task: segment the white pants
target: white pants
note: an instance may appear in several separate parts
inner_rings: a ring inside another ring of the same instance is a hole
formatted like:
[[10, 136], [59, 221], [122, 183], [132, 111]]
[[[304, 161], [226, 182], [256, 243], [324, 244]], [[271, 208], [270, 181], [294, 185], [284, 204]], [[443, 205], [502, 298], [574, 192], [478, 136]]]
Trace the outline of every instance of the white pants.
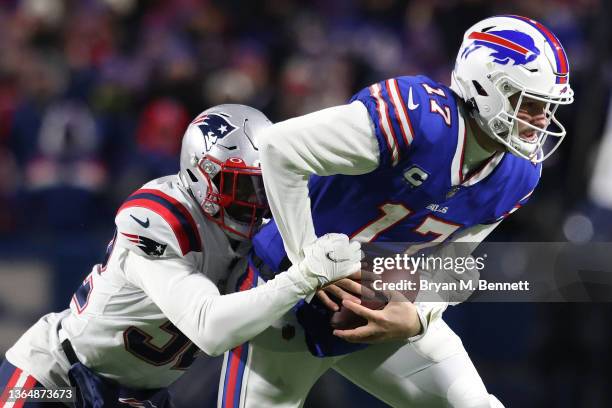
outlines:
[[355, 384], [393, 407], [439, 406], [464, 407], [498, 407], [502, 406], [496, 398], [489, 395], [459, 338], [441, 319], [430, 326], [427, 335], [415, 343], [398, 342], [373, 345], [364, 350], [338, 357], [318, 358], [311, 355], [304, 342], [302, 332], [298, 331], [292, 340], [283, 340], [279, 328], [270, 328], [250, 342], [226, 353], [219, 389], [218, 408], [302, 407], [309, 391], [320, 376], [330, 367]]

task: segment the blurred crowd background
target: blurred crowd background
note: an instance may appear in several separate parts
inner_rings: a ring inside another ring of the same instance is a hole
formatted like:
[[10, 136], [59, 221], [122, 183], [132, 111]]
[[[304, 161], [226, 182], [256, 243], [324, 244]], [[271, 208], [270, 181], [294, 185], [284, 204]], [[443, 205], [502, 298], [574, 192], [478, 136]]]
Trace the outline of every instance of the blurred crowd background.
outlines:
[[[226, 102], [244, 103], [259, 108], [276, 121], [345, 102], [354, 92], [376, 81], [396, 75], [425, 74], [447, 84], [464, 30], [480, 19], [495, 14], [519, 14], [538, 19], [556, 33], [568, 53], [576, 102], [558, 112], [569, 133], [559, 152], [545, 162], [542, 181], [530, 203], [502, 224], [491, 239], [502, 241], [612, 241], [612, 122], [610, 107], [612, 20], [610, 0], [464, 0], [342, 0], [328, 1], [268, 0], [264, 1], [128, 0], [1, 0], [0, 9], [0, 353], [7, 349], [40, 314], [66, 308], [72, 293], [94, 263], [99, 262], [112, 235], [114, 212], [127, 195], [150, 179], [177, 172], [181, 136], [191, 118], [207, 107]], [[449, 309], [446, 319], [461, 336], [491, 392], [509, 407], [612, 407], [611, 307], [607, 304], [567, 304], [468, 304]], [[312, 394], [306, 406], [385, 406], [334, 375], [326, 375]], [[218, 359], [202, 361], [177, 387], [190, 407], [215, 405]]]

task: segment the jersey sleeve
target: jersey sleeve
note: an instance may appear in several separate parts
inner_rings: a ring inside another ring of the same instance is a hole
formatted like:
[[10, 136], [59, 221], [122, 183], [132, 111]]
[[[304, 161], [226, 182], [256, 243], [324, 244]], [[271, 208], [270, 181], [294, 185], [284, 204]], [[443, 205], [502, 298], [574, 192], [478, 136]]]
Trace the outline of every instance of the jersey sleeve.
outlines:
[[379, 144], [380, 156], [380, 164], [384, 166], [396, 166], [409, 152], [415, 137], [415, 113], [412, 111], [421, 107], [419, 87], [413, 86], [410, 80], [399, 78], [392, 78], [374, 84], [361, 90], [351, 98], [351, 102], [358, 101], [365, 105], [375, 130], [375, 134]]
[[540, 180], [542, 169], [541, 162], [536, 165], [526, 162], [521, 162], [521, 169], [513, 169], [520, 173], [513, 189], [508, 189], [506, 194], [502, 199], [493, 217], [482, 224], [492, 224], [503, 220], [518, 210], [530, 200]]
[[202, 350], [209, 355], [216, 356], [254, 337], [288, 312], [298, 301], [313, 293], [316, 288], [316, 282], [310, 282], [305, 278], [297, 265], [264, 284], [251, 289], [226, 295], [221, 295], [214, 283], [204, 274], [198, 272], [186, 258], [171, 258], [154, 260], [128, 253], [125, 262], [126, 275], [129, 281], [144, 291], [175, 326]]
[[115, 219], [117, 230], [117, 245], [125, 248], [147, 258], [166, 258], [176, 256], [183, 257], [192, 252], [201, 252], [202, 248], [201, 240], [196, 223], [189, 211], [184, 205], [173, 197], [157, 189], [140, 189], [128, 197], [119, 209]]
[[366, 110], [361, 103], [354, 103], [333, 107], [274, 124], [260, 133], [258, 140], [265, 188], [269, 205], [282, 237], [288, 256], [294, 264], [304, 257], [301, 251], [303, 246], [312, 242], [316, 239], [312, 220], [310, 202], [308, 195], [308, 177], [313, 174], [324, 176], [337, 174], [358, 175], [374, 171], [378, 166], [378, 145]]
[[514, 206], [504, 213], [494, 221], [491, 222], [493, 223], [500, 222], [515, 212], [528, 202], [530, 198], [533, 193], [533, 190], [519, 200], [518, 201]]

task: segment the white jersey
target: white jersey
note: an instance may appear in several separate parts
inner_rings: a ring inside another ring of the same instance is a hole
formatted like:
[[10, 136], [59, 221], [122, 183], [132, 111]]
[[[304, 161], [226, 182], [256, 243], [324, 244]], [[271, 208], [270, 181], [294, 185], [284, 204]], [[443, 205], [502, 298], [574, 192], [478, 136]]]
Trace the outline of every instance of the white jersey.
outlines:
[[220, 297], [228, 280], [231, 265], [239, 261], [245, 264], [235, 270], [244, 271], [249, 242], [243, 242], [234, 250], [222, 229], [204, 216], [177, 176], [169, 176], [149, 182], [126, 199], [115, 217], [116, 233], [109, 245], [104, 263], [96, 265], [72, 298], [69, 311], [45, 316], [30, 329], [7, 353], [6, 357], [14, 365], [31, 374], [46, 387], [67, 386], [69, 365], [61, 347], [61, 340], [69, 338], [80, 362], [96, 372], [129, 387], [144, 389], [164, 387], [176, 380], [191, 363], [199, 350], [211, 355], [218, 355], [258, 334], [313, 290], [295, 267], [275, 279], [252, 290]]

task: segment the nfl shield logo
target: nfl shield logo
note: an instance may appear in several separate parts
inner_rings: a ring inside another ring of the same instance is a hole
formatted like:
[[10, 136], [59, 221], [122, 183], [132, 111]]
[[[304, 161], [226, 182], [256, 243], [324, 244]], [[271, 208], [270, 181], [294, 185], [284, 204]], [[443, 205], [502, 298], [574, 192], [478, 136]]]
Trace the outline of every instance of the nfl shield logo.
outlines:
[[459, 191], [461, 187], [459, 186], [454, 186], [447, 192], [446, 197], [447, 199], [451, 198]]

